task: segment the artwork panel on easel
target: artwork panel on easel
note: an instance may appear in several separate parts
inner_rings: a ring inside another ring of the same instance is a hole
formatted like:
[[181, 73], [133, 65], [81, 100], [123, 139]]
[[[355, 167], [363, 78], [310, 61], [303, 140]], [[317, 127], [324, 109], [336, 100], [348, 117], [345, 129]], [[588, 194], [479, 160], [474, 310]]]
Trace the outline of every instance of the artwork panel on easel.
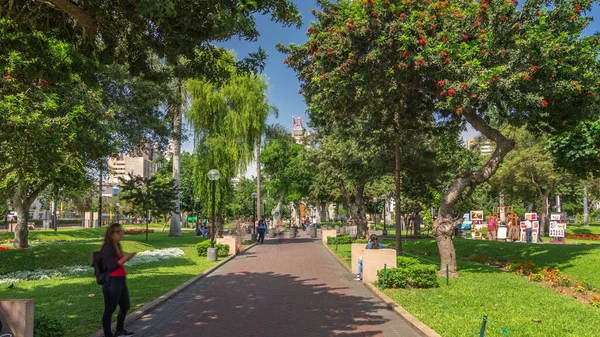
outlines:
[[474, 221], [482, 221], [484, 216], [483, 211], [471, 211], [471, 220]]

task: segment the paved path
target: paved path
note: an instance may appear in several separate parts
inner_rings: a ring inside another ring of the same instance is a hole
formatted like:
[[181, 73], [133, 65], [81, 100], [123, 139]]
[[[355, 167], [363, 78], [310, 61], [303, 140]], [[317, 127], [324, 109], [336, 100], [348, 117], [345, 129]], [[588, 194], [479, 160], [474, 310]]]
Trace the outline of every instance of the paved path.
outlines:
[[275, 337], [298, 336], [306, 337], [329, 336], [397, 336], [410, 337], [419, 335], [394, 313], [388, 309], [368, 290], [359, 282], [352, 280], [353, 276], [336, 261], [319, 241], [309, 239], [300, 231], [301, 238], [289, 239], [269, 239], [226, 264], [209, 276], [195, 283], [179, 294], [128, 326], [127, 330], [135, 331], [135, 337], [208, 336], [271, 336]]

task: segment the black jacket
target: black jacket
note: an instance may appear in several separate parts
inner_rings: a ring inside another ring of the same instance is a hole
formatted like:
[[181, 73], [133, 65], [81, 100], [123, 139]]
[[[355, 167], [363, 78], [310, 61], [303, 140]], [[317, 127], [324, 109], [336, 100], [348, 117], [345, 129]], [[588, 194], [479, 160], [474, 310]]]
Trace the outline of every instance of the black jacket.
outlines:
[[101, 257], [103, 265], [104, 271], [108, 274], [116, 269], [121, 266], [115, 259], [117, 257], [117, 252], [114, 246], [104, 244], [101, 249]]

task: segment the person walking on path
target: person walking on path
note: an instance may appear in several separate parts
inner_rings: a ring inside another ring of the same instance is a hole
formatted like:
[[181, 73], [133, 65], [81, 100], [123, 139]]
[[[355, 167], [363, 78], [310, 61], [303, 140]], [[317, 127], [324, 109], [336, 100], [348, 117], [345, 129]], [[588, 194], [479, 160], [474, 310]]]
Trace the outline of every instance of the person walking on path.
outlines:
[[266, 231], [266, 224], [264, 218], [261, 218], [259, 221], [257, 229], [258, 229], [259, 236], [257, 242], [262, 243], [260, 244], [264, 243], [264, 239]]
[[[104, 270], [107, 275], [105, 282], [102, 287], [102, 291], [104, 296], [104, 312], [102, 318], [102, 324], [105, 337], [132, 336], [133, 332], [127, 332], [124, 328], [124, 323], [127, 312], [130, 308], [130, 301], [128, 288], [126, 282], [126, 272], [124, 266], [125, 263], [135, 256], [135, 253], [126, 254], [122, 251], [121, 242], [124, 233], [119, 223], [113, 223], [107, 229], [105, 234], [104, 243], [101, 249], [100, 253]], [[114, 335], [111, 330], [111, 322], [112, 316], [118, 304], [119, 310], [117, 317], [117, 325]]]
[[[378, 238], [376, 234], [372, 234], [370, 237], [369, 242], [366, 246], [366, 249], [387, 249], [387, 247], [383, 245], [378, 242]], [[358, 263], [358, 269], [357, 276], [353, 279], [357, 281], [362, 280], [362, 269], [363, 271], [362, 254], [361, 256]]]

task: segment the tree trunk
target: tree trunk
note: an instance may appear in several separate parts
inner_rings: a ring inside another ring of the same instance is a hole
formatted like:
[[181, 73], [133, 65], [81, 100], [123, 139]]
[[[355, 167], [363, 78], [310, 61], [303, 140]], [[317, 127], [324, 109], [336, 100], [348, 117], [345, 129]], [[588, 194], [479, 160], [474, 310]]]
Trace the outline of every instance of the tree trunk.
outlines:
[[261, 198], [262, 200], [261, 191], [261, 161], [260, 157], [261, 149], [261, 143], [260, 134], [256, 139], [256, 159], [257, 181], [257, 185], [256, 183], [257, 189], [257, 215], [258, 219], [262, 218], [262, 205]]
[[328, 221], [327, 220], [326, 212], [327, 204], [328, 203], [322, 202], [318, 202], [316, 205], [317, 209], [317, 213], [318, 219], [317, 219], [319, 223]]
[[440, 202], [438, 217], [434, 223], [433, 234], [436, 240], [441, 260], [439, 275], [444, 277], [447, 265], [450, 277], [458, 277], [456, 265], [456, 255], [452, 240], [452, 236], [454, 227], [462, 222], [462, 219], [454, 219], [454, 206], [468, 186], [473, 190], [476, 186], [485, 182], [495, 173], [506, 154], [514, 148], [514, 141], [508, 139], [497, 130], [489, 126], [475, 111], [466, 109], [463, 114], [466, 119], [476, 130], [480, 132], [486, 137], [496, 143], [496, 148], [491, 156], [488, 160], [479, 170], [457, 177], [445, 193]]
[[366, 215], [366, 211], [363, 198], [364, 188], [364, 183], [355, 186], [355, 194], [348, 193], [344, 184], [341, 184], [343, 193], [346, 199], [350, 214], [355, 221], [357, 226], [357, 238], [364, 238], [368, 232], [368, 224]]
[[18, 183], [16, 191], [13, 197], [12, 202], [18, 217], [14, 235], [13, 248], [29, 248], [28, 239], [28, 230], [27, 226], [28, 218], [28, 212], [31, 205], [38, 195], [41, 188], [31, 190], [31, 188], [27, 182], [22, 180]]
[[395, 208], [396, 248], [395, 246], [397, 256], [402, 256], [402, 243], [401, 234], [402, 230], [401, 211], [401, 187], [402, 183], [401, 160], [400, 145], [401, 137], [399, 133], [396, 133], [395, 140]]
[[175, 206], [171, 216], [171, 225], [169, 231], [169, 236], [173, 236], [178, 237], [182, 235], [181, 230], [180, 203], [180, 160], [181, 146], [182, 124], [182, 117], [185, 111], [185, 105], [186, 101], [185, 97], [185, 93], [183, 89], [183, 81], [179, 79], [178, 87], [178, 91], [181, 100], [179, 106], [175, 109], [174, 114], [173, 126], [174, 130], [171, 146], [173, 151], [172, 160], [173, 158], [173, 172], [172, 176], [174, 181], [174, 185], [176, 189]]
[[281, 191], [277, 205], [274, 211], [274, 224], [278, 224], [282, 217], [281, 214], [281, 207], [282, 207], [285, 200], [285, 198], [287, 194], [287, 187], [282, 191]]
[[589, 224], [589, 217], [588, 192], [588, 188], [587, 184], [584, 183], [584, 187], [583, 185], [584, 191], [583, 205], [584, 209], [584, 226], [588, 226]]

